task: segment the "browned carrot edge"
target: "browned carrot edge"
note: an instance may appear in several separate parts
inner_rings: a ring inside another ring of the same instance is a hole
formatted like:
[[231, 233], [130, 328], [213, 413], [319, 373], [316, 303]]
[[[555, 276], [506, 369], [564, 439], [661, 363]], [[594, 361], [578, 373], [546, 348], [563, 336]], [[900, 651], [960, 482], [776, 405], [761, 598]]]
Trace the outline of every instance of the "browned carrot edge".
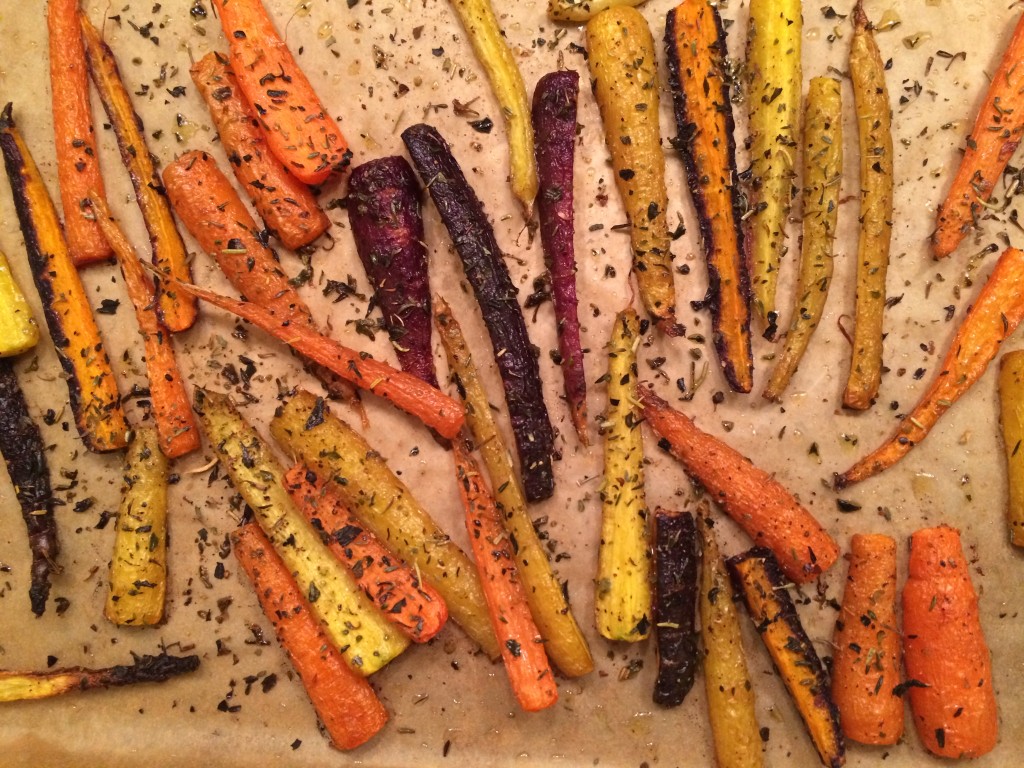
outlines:
[[257, 523], [248, 523], [232, 533], [233, 552], [242, 569], [247, 573], [264, 613], [274, 626], [277, 635], [300, 679], [332, 744], [339, 749], [352, 749], [367, 742], [383, 728], [389, 716], [366, 678], [353, 671], [324, 632], [309, 605]]

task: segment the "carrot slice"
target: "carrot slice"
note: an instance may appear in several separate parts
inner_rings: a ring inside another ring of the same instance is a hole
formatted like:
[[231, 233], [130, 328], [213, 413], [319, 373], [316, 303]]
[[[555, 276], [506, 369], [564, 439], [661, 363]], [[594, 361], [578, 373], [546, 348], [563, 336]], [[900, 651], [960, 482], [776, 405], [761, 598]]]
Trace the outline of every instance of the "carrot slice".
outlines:
[[158, 316], [154, 289], [137, 255], [100, 196], [90, 193], [89, 199], [102, 232], [112, 247], [118, 259], [129, 296], [134, 306], [144, 344], [147, 374], [153, 411], [161, 452], [169, 458], [177, 458], [199, 448], [201, 439], [177, 363], [171, 335]]
[[1024, 105], [1021, 98], [1024, 85], [1024, 15], [1022, 15], [995, 71], [990, 78], [988, 89], [965, 147], [960, 165], [944, 201], [939, 207], [936, 228], [931, 238], [934, 258], [938, 259], [949, 255], [969, 231], [977, 226], [977, 219], [987, 204], [995, 184], [1019, 146], [1024, 128]]
[[998, 718], [992, 679], [992, 663], [979, 618], [978, 599], [970, 579], [968, 562], [962, 550], [959, 531], [946, 525], [915, 531], [910, 540], [909, 576], [903, 590], [904, 654], [912, 716], [920, 739], [932, 753], [945, 757], [978, 757], [992, 750], [997, 740]]
[[649, 388], [641, 385], [637, 391], [647, 423], [659, 437], [658, 445], [679, 460], [688, 474], [705, 488], [709, 495], [760, 545], [764, 545], [773, 551], [787, 577], [798, 583], [809, 581], [825, 571], [836, 561], [839, 552], [837, 544], [818, 522], [778, 481], [723, 442], [699, 429], [690, 418], [672, 408]]
[[354, 516], [333, 488], [313, 471], [300, 462], [290, 468], [284, 475], [285, 486], [296, 505], [320, 534], [332, 553], [350, 568], [363, 591], [377, 604], [387, 618], [416, 643], [427, 642], [439, 633], [448, 618], [447, 607], [441, 595], [429, 585], [421, 582], [417, 574], [386, 548], [384, 544]]
[[122, 449], [127, 445], [128, 426], [123, 413], [116, 381], [83, 285], [72, 261], [54, 205], [36, 165], [13, 119], [12, 105], [8, 104], [0, 115], [0, 143], [34, 281], [43, 304], [46, 322], [68, 384], [70, 403], [78, 430], [89, 451], [104, 452]]
[[232, 67], [244, 96], [257, 115], [271, 151], [297, 179], [307, 184], [321, 184], [335, 171], [341, 171], [349, 164], [352, 154], [344, 137], [322, 105], [313, 88], [281, 38], [260, 0], [214, 0], [213, 4], [229, 44]]
[[984, 373], [1003, 340], [1010, 336], [1024, 318], [1024, 294], [1019, 287], [1024, 275], [1024, 251], [1009, 247], [1002, 255], [951, 342], [943, 362], [941, 372], [911, 412], [903, 420], [892, 437], [873, 452], [833, 479], [835, 488], [840, 489], [873, 476], [895, 464], [924, 439], [939, 419]]
[[484, 483], [475, 462], [468, 452], [456, 441], [453, 446], [458, 484], [465, 511], [467, 529], [493, 627], [501, 647], [502, 657], [515, 695], [521, 707], [527, 711], [537, 711], [552, 706], [558, 699], [558, 690], [544, 646], [544, 642], [531, 615], [523, 584], [519, 580], [511, 543], [494, 500]]
[[330, 222], [310, 190], [293, 176], [269, 149], [252, 110], [242, 97], [238, 82], [224, 55], [214, 50], [193, 65], [190, 71], [192, 79], [207, 105], [236, 178], [249, 197], [265, 225], [288, 248], [294, 250], [311, 243], [328, 229]]
[[900, 637], [896, 617], [896, 543], [891, 537], [878, 534], [856, 534], [851, 538], [848, 573], [840, 614], [835, 627], [831, 690], [833, 699], [839, 710], [842, 729], [846, 738], [866, 744], [885, 745], [898, 743], [903, 733], [903, 702], [898, 687], [901, 665]]
[[88, 69], [78, 19], [79, 0], [48, 0], [47, 11], [50, 80], [58, 178], [68, 247], [73, 261], [77, 267], [108, 259], [113, 252], [84, 203], [92, 190], [103, 197], [103, 182], [99, 167], [96, 141], [89, 101]]
[[234, 555], [252, 583], [262, 609], [275, 628], [276, 633], [302, 683], [333, 746], [343, 750], [352, 749], [366, 742], [382, 729], [388, 720], [388, 714], [367, 680], [350, 668], [313, 615], [309, 604], [292, 579], [287, 569], [257, 523], [248, 523], [231, 534]]

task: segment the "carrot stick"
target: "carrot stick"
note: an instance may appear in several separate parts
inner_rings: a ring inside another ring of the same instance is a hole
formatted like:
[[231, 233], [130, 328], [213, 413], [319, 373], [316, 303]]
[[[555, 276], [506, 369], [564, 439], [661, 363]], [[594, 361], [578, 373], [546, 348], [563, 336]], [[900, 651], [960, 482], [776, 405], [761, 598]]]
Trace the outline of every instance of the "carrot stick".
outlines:
[[68, 246], [73, 262], [79, 267], [109, 258], [113, 253], [85, 204], [86, 197], [94, 190], [101, 198], [104, 192], [89, 101], [88, 69], [78, 19], [79, 0], [49, 0], [47, 7], [50, 79], [58, 177]]
[[1024, 318], [1024, 294], [1019, 287], [1024, 275], [1024, 251], [1008, 247], [995, 266], [987, 282], [958, 329], [947, 351], [940, 373], [909, 415], [905, 417], [892, 437], [873, 452], [833, 479], [835, 488], [840, 489], [873, 476], [895, 464], [924, 439], [939, 419], [984, 373], [1003, 340], [1010, 336]]
[[91, 192], [87, 198], [95, 211], [98, 224], [117, 256], [129, 296], [134, 306], [144, 344], [146, 367], [153, 412], [162, 453], [169, 458], [177, 458], [199, 448], [201, 440], [176, 359], [171, 335], [158, 316], [154, 289], [137, 255], [113, 217], [102, 197]]
[[142, 121], [135, 111], [118, 69], [113, 53], [86, 16], [80, 13], [79, 18], [91, 75], [116, 136], [124, 166], [128, 170], [152, 246], [152, 261], [161, 275], [157, 287], [161, 319], [172, 332], [184, 331], [191, 327], [196, 318], [196, 303], [190, 296], [178, 296], [167, 283], [176, 280], [188, 282], [191, 278], [188, 256], [161, 185], [156, 165], [145, 140]]
[[427, 642], [439, 633], [448, 618], [447, 606], [439, 593], [430, 586], [421, 582], [417, 574], [386, 548], [384, 544], [354, 516], [332, 487], [301, 462], [288, 469], [284, 477], [285, 486], [296, 505], [319, 533], [333, 554], [350, 568], [363, 591], [377, 604], [387, 618], [416, 643]]
[[524, 588], [519, 579], [510, 541], [493, 498], [484, 483], [475, 462], [469, 453], [455, 440], [453, 447], [459, 489], [465, 510], [466, 525], [492, 623], [501, 647], [502, 656], [513, 691], [521, 707], [527, 711], [537, 711], [551, 706], [557, 701], [558, 691], [540, 633], [531, 615]]
[[252, 110], [242, 97], [237, 80], [224, 55], [214, 50], [193, 65], [190, 71], [192, 79], [207, 105], [236, 178], [249, 197], [266, 226], [287, 248], [295, 250], [312, 242], [329, 228], [330, 222], [310, 190], [293, 176], [269, 149]]
[[848, 573], [840, 614], [835, 627], [831, 690], [833, 699], [840, 712], [841, 727], [846, 738], [866, 744], [885, 745], [898, 743], [903, 733], [903, 702], [898, 690], [901, 665], [900, 637], [896, 617], [896, 543], [891, 537], [878, 534], [856, 534], [851, 538]]
[[343, 750], [352, 749], [366, 742], [385, 726], [388, 714], [367, 680], [350, 668], [313, 615], [309, 604], [295, 584], [283, 563], [258, 525], [250, 522], [232, 533], [233, 552], [251, 581], [264, 613], [274, 626], [277, 635], [301, 681], [333, 746]]
[[915, 531], [910, 540], [909, 576], [903, 590], [904, 654], [912, 715], [919, 737], [930, 752], [945, 757], [978, 757], [992, 750], [997, 740], [998, 720], [993, 685], [990, 653], [983, 635], [978, 610], [978, 599], [970, 580], [969, 564], [963, 553], [958, 530], [946, 526]]
[[699, 429], [689, 418], [675, 410], [645, 385], [637, 388], [645, 420], [659, 437], [658, 445], [679, 460], [688, 474], [760, 545], [766, 546], [773, 551], [787, 577], [798, 583], [809, 581], [825, 571], [836, 561], [839, 552], [837, 544], [812, 515], [776, 480], [726, 444]]
[[253, 108], [272, 152], [296, 178], [307, 184], [321, 184], [335, 171], [341, 171], [349, 164], [352, 154], [344, 137], [325, 109], [259, 0], [214, 0], [214, 5], [230, 48], [231, 64], [245, 99]]
[[1024, 125], [1024, 102], [1021, 97], [1024, 86], [1024, 20], [1022, 15], [995, 71], [990, 78], [988, 89], [965, 147], [961, 163], [943, 203], [939, 206], [936, 229], [931, 237], [934, 258], [939, 259], [949, 255], [969, 231], [977, 226], [977, 219], [987, 205], [994, 185], [1019, 146]]
[[459, 433], [464, 421], [464, 413], [459, 403], [413, 375], [403, 372], [343, 345], [309, 327], [279, 319], [276, 313], [252, 301], [240, 301], [190, 285], [179, 284], [180, 289], [252, 323], [266, 332], [273, 335], [307, 358], [325, 367], [343, 379], [389, 400], [396, 406], [419, 419], [444, 437], [452, 438]]

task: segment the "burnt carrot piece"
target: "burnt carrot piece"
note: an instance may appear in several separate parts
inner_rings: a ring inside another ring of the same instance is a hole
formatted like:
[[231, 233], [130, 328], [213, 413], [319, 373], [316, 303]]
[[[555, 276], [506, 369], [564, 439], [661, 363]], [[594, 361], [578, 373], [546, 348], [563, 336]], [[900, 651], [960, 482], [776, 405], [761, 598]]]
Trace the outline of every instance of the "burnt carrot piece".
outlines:
[[12, 105], [8, 104], [0, 115], [0, 150], [3, 154], [34, 280], [43, 305], [46, 322], [68, 384], [70, 403], [79, 433], [89, 451], [106, 452], [124, 448], [127, 444], [128, 427], [124, 417], [116, 381], [84, 288], [71, 258], [55, 208], [37, 167], [12, 117]]
[[395, 406], [418, 418], [427, 426], [435, 430], [444, 437], [453, 438], [464, 424], [464, 413], [459, 403], [416, 377], [394, 368], [343, 345], [307, 326], [283, 320], [273, 311], [251, 301], [239, 301], [191, 285], [179, 284], [180, 289], [248, 321], [287, 344], [308, 359], [325, 367], [341, 378], [391, 401]]
[[51, 574], [61, 572], [57, 560], [60, 550], [49, 471], [39, 428], [31, 417], [10, 358], [0, 358], [0, 449], [19, 503], [27, 530], [32, 557], [29, 594], [31, 609], [36, 616], [42, 615], [49, 595]]
[[258, 524], [249, 523], [232, 532], [231, 539], [236, 559], [251, 581], [263, 612], [274, 627], [277, 637], [299, 677], [332, 745], [341, 750], [352, 749], [367, 742], [383, 728], [389, 718], [387, 712], [365, 677], [352, 670], [320, 625], [310, 606]]
[[925, 438], [940, 418], [983, 374], [996, 355], [1003, 340], [1010, 336], [1024, 318], [1024, 293], [1019, 289], [1024, 275], [1024, 251], [1009, 247], [1001, 256], [985, 285], [955, 334], [945, 355], [940, 373], [909, 414], [901, 422], [894, 435], [875, 450], [834, 479], [835, 488], [840, 489], [878, 474], [896, 463]]
[[637, 391], [647, 423], [659, 438], [658, 445], [680, 461], [688, 475], [701, 485], [718, 505], [759, 544], [768, 547], [778, 559], [787, 577], [798, 583], [809, 581], [825, 571], [835, 562], [839, 553], [837, 544], [812, 515], [776, 480], [723, 442], [699, 429], [690, 418], [672, 408], [648, 387], [640, 386]]
[[389, 551], [383, 543], [354, 516], [331, 486], [300, 462], [287, 471], [284, 476], [285, 486], [296, 505], [319, 533], [333, 554], [349, 567], [363, 591], [400, 630], [416, 643], [427, 642], [439, 633], [448, 618], [447, 606], [439, 593], [419, 579], [417, 574]]
[[80, 0], [49, 0], [46, 7], [49, 45], [49, 68], [58, 178], [68, 247], [73, 261], [78, 268], [110, 258], [112, 251], [86, 205], [86, 199], [92, 190], [102, 197], [104, 192], [97, 151], [97, 146], [89, 100], [88, 68], [78, 18]]
[[541, 237], [546, 265], [549, 272], [559, 346], [560, 362], [571, 419], [581, 444], [590, 445], [587, 423], [586, 381], [577, 307], [575, 250], [574, 245], [574, 162], [579, 76], [575, 71], [567, 70], [547, 74], [539, 80], [534, 93], [532, 115], [540, 190], [537, 200]]
[[472, 286], [490, 337], [492, 348], [504, 386], [506, 401], [519, 458], [524, 491], [528, 501], [534, 502], [549, 498], [554, 492], [554, 477], [551, 464], [554, 447], [554, 436], [542, 391], [538, 365], [516, 297], [516, 290], [490, 224], [480, 202], [442, 136], [431, 126], [419, 124], [404, 130], [402, 137], [422, 180], [426, 186], [461, 258], [467, 278]]
[[256, 114], [271, 151], [297, 179], [306, 184], [321, 184], [334, 172], [343, 170], [349, 164], [352, 154], [344, 137], [331, 116], [327, 113], [309, 81], [296, 62], [260, 0], [212, 0], [229, 46], [232, 69], [245, 98]]
[[160, 451], [169, 458], [176, 458], [200, 448], [201, 439], [184, 384], [184, 380], [178, 367], [171, 335], [158, 316], [154, 289], [137, 255], [101, 197], [94, 195], [89, 198], [101, 229], [116, 254], [130, 299], [133, 303], [144, 345], [146, 367], [153, 413], [159, 440]]
[[236, 78], [223, 54], [213, 51], [194, 63], [190, 71], [193, 82], [206, 103], [235, 176], [269, 231], [289, 249], [295, 250], [311, 243], [329, 228], [330, 221], [319, 205], [311, 190], [292, 175], [270, 150], [253, 111], [243, 98]]
[[1024, 16], [1020, 17], [995, 71], [991, 75], [987, 92], [977, 115], [958, 169], [943, 203], [939, 206], [936, 228], [931, 237], [933, 254], [936, 259], [949, 256], [968, 232], [977, 227], [978, 220], [989, 202], [994, 186], [1019, 146], [1024, 128], [1024, 103], [1021, 98], [1024, 84]]
[[659, 670], [653, 696], [655, 703], [668, 707], [679, 706], [693, 685], [698, 661], [697, 648], [696, 613], [698, 586], [698, 556], [696, 527], [691, 513], [663, 509], [659, 507], [655, 512], [655, 535], [656, 595], [654, 606]]
[[544, 646], [544, 642], [531, 615], [523, 584], [519, 580], [511, 543], [494, 500], [470, 454], [456, 440], [453, 447], [459, 491], [464, 505], [466, 526], [492, 624], [501, 648], [502, 657], [514, 693], [521, 707], [527, 711], [537, 711], [552, 706], [558, 699], [558, 689]]
[[896, 543], [891, 537], [878, 534], [855, 534], [850, 542], [849, 567], [840, 615], [837, 619], [833, 641], [833, 662], [831, 672], [831, 693], [839, 712], [843, 733], [847, 739], [867, 744], [888, 745], [897, 743], [903, 735], [903, 701], [899, 693], [901, 666], [901, 643], [896, 614]]
[[917, 530], [910, 538], [909, 576], [902, 593], [904, 657], [912, 716], [919, 737], [929, 751], [937, 755], [950, 758], [979, 757], [994, 749], [998, 734], [998, 716], [993, 686], [991, 656], [983, 634], [978, 609], [978, 599], [970, 580], [969, 563], [963, 552], [958, 530], [947, 526]]
[[81, 33], [84, 40], [89, 69], [115, 134], [123, 163], [131, 179], [152, 247], [152, 261], [159, 274], [157, 285], [158, 305], [161, 318], [171, 332], [181, 332], [191, 327], [196, 319], [196, 304], [192, 297], [179, 294], [168, 284], [173, 281], [189, 282], [191, 278], [188, 255], [177, 228], [160, 179], [155, 160], [146, 143], [142, 121], [133, 108], [129, 94], [123, 82], [114, 55], [85, 14], [79, 13]]
[[730, 558], [727, 563], [736, 591], [741, 595], [753, 622], [792, 698], [824, 765], [830, 768], [838, 768], [845, 763], [845, 745], [838, 712], [830, 696], [827, 678], [823, 665], [803, 627], [787, 588], [787, 580], [772, 552], [764, 547], [757, 547]]
[[735, 155], [734, 122], [724, 62], [728, 54], [725, 31], [716, 5], [708, 0], [687, 0], [668, 12], [665, 40], [678, 136], [674, 143], [683, 155], [690, 190], [698, 216], [708, 272], [708, 292], [702, 303], [712, 314], [712, 335], [725, 378], [733, 392], [749, 392], [753, 384], [753, 364], [750, 335], [750, 280], [743, 253], [742, 214]]
[[353, 169], [349, 179], [347, 211], [358, 254], [373, 288], [376, 304], [381, 308], [386, 328], [402, 369], [415, 375], [434, 387], [438, 386], [431, 344], [431, 305], [424, 232], [420, 202], [420, 189], [414, 173], [406, 160], [398, 155], [369, 161]]

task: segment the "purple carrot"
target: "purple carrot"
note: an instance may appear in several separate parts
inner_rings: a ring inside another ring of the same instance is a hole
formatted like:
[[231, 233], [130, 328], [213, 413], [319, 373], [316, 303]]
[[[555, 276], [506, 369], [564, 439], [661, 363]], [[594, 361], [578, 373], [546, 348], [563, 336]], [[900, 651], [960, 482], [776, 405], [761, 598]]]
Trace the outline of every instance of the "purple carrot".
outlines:
[[550, 498], [555, 488], [552, 468], [553, 432], [543, 397], [538, 364], [516, 296], [516, 291], [491, 226], [478, 199], [442, 136], [431, 126], [418, 124], [404, 130], [402, 138], [462, 260], [467, 278], [472, 286], [488, 331], [505, 390], [505, 397], [519, 457], [525, 495], [532, 502]]
[[574, 70], [549, 73], [540, 79], [534, 93], [532, 116], [540, 187], [537, 203], [544, 256], [550, 275], [565, 391], [574, 427], [582, 445], [589, 445], [587, 426], [586, 382], [578, 316], [575, 273], [573, 174], [579, 76]]
[[402, 368], [434, 386], [438, 387], [431, 344], [431, 305], [419, 186], [414, 173], [405, 158], [392, 156], [370, 161], [355, 168], [349, 179], [348, 213], [359, 256], [374, 290], [375, 302], [381, 309], [386, 327]]

